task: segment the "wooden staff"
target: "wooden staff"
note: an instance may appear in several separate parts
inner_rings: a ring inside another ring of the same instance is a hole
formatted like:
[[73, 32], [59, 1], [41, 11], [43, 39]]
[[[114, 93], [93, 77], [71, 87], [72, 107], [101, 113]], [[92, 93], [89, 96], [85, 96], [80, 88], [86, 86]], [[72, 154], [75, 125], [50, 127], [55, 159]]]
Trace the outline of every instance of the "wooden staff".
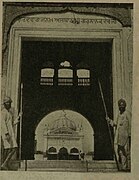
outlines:
[[116, 154], [114, 147], [114, 144], [111, 132], [109, 124], [107, 120], [108, 116], [107, 110], [105, 102], [103, 93], [101, 84], [98, 78], [98, 82], [101, 95], [102, 100], [105, 113], [106, 117], [106, 120], [107, 124], [110, 137], [110, 139], [112, 147], [114, 154], [115, 159], [118, 171], [120, 170], [119, 165]]
[[19, 158], [21, 161], [21, 137], [22, 133], [21, 135], [22, 129], [22, 111], [23, 113], [22, 104], [22, 99], [23, 91], [22, 93], [23, 89], [23, 83], [21, 83], [21, 87], [20, 98], [20, 135], [19, 139], [20, 137], [19, 142]]

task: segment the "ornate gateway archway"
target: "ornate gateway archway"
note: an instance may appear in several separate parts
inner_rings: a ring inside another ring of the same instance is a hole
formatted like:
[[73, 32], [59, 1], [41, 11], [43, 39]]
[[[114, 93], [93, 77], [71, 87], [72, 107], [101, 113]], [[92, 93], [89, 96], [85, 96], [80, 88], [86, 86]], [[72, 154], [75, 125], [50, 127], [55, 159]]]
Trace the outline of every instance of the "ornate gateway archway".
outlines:
[[[21, 99], [21, 91], [23, 94], [23, 116], [21, 138], [22, 159], [33, 159], [35, 128], [39, 121], [47, 111], [47, 114], [53, 110], [64, 109], [62, 108], [72, 109], [78, 112], [82, 112], [83, 115], [88, 118], [91, 124], [94, 124], [95, 137], [95, 159], [113, 159], [113, 154], [112, 149], [110, 144], [110, 140], [105, 120], [105, 114], [98, 86], [98, 79], [101, 81], [109, 114], [115, 121], [118, 112], [117, 103], [118, 99], [123, 97], [127, 100], [128, 108], [131, 109], [131, 68], [129, 65], [132, 59], [129, 55], [128, 52], [130, 48], [131, 35], [132, 31], [130, 27], [123, 27], [122, 23], [116, 19], [106, 15], [90, 14], [92, 15], [74, 13], [72, 12], [47, 14], [42, 12], [41, 14], [29, 15], [25, 15], [14, 22], [10, 30], [9, 43], [8, 64], [6, 90], [6, 94], [12, 97], [15, 109], [19, 111], [19, 106]], [[70, 89], [69, 86], [61, 87], [58, 86], [58, 72], [60, 64], [65, 61], [68, 61], [73, 68], [73, 84]], [[40, 86], [40, 74], [42, 68], [54, 68], [53, 86]], [[85, 69], [90, 71], [90, 82], [87, 81], [88, 87], [82, 87], [82, 84], [86, 84], [85, 80], [79, 80], [77, 76], [77, 69]], [[47, 66], [45, 63], [51, 61], [54, 67]], [[77, 82], [81, 82], [81, 87], [79, 88]], [[101, 152], [102, 147], [104, 147], [104, 143], [106, 148]], [[31, 141], [31, 145], [29, 149], [27, 148], [30, 144]], [[69, 55], [68, 50], [72, 50]], [[82, 55], [86, 53], [86, 57]], [[78, 64], [80, 64], [80, 68], [78, 68]], [[81, 56], [81, 50], [83, 53]], [[66, 59], [67, 57], [71, 59]]]

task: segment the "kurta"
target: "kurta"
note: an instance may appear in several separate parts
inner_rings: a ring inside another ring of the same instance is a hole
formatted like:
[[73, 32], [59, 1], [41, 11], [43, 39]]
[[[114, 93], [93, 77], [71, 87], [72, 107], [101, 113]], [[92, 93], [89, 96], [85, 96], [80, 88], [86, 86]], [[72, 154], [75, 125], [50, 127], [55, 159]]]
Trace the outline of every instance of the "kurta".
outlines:
[[118, 117], [117, 133], [117, 144], [123, 146], [124, 146], [128, 143], [128, 139], [130, 135], [131, 126], [130, 128], [131, 120], [131, 114], [127, 111], [126, 110], [123, 114], [119, 114]]
[[[11, 111], [8, 111], [8, 110], [4, 108], [2, 111], [1, 127], [2, 131], [2, 137], [4, 148], [4, 149], [13, 148], [17, 147], [17, 143], [15, 138], [14, 129], [13, 115]], [[9, 142], [6, 138], [5, 134], [6, 134], [9, 133], [10, 138]]]

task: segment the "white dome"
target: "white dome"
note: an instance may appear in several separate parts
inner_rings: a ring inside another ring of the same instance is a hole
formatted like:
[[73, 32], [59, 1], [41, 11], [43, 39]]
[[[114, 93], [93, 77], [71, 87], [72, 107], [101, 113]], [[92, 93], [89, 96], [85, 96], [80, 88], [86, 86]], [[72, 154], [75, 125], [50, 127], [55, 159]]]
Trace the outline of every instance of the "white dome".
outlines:
[[58, 119], [54, 121], [50, 128], [51, 130], [55, 129], [64, 128], [62, 127], [66, 128], [69, 128], [75, 131], [76, 131], [76, 125], [73, 121], [69, 119], [64, 115], [65, 116], [63, 116]]

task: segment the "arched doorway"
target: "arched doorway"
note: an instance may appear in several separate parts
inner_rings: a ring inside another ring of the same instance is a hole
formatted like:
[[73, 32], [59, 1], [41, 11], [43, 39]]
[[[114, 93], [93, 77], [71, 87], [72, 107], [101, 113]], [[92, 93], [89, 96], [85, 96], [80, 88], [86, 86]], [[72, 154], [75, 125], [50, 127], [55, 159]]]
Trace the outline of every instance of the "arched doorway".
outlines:
[[[79, 158], [79, 151], [81, 151], [85, 153], [86, 154], [90, 154], [90, 160], [94, 159], [93, 158], [92, 155], [94, 152], [94, 131], [91, 125], [87, 119], [79, 113], [69, 110], [57, 110], [59, 111], [54, 111], [43, 117], [43, 118], [39, 123], [36, 129], [35, 134], [35, 140], [37, 143], [36, 147], [37, 151], [42, 152], [42, 154], [46, 154], [44, 153], [47, 152], [47, 159], [56, 159], [56, 155], [58, 160], [59, 158], [59, 153], [58, 149], [60, 149], [64, 147], [68, 150], [68, 159], [74, 160], [78, 160]], [[62, 158], [62, 156], [60, 153], [60, 158]]]
[[74, 149], [73, 147], [70, 151], [70, 155], [69, 158], [73, 160], [79, 160], [79, 150], [78, 149], [74, 147]]
[[[69, 22], [67, 27], [63, 20], [58, 30], [57, 23], [53, 24], [43, 23], [42, 20], [38, 14], [36, 18], [41, 19], [33, 21], [34, 17], [26, 17], [14, 23], [11, 23], [11, 33], [8, 27], [10, 40], [9, 41], [9, 53], [7, 63], [8, 61], [7, 86], [7, 93], [12, 97], [15, 108], [19, 111], [20, 91], [20, 80], [22, 81], [23, 75], [21, 79], [19, 70], [23, 68], [20, 59], [25, 60], [21, 58], [21, 46], [23, 42], [27, 37], [31, 38], [34, 37], [40, 40], [41, 38], [46, 40], [55, 41], [55, 36], [57, 41], [61, 41], [64, 36], [64, 41], [78, 41], [88, 42], [91, 38], [91, 42], [109, 42], [112, 46], [112, 54], [113, 84], [110, 88], [114, 86], [113, 99], [114, 100], [112, 104], [114, 111], [114, 120], [117, 114], [116, 103], [120, 96], [129, 97], [130, 90], [126, 88], [128, 84], [125, 80], [129, 79], [128, 70], [125, 73], [125, 69], [128, 68], [128, 58], [133, 59], [127, 56], [129, 47], [128, 44], [130, 29], [123, 28], [123, 24], [117, 23], [117, 19], [113, 22], [108, 24], [103, 22], [109, 22], [114, 19], [102, 16], [101, 23], [98, 19], [96, 22], [98, 23], [92, 23], [92, 18], [95, 18], [91, 11], [90, 14], [92, 16], [87, 16], [83, 14], [80, 15], [76, 14], [76, 18], [83, 18], [87, 20], [89, 24], [86, 25], [84, 20], [84, 25], [79, 23], [79, 27], [77, 24], [72, 24], [71, 27]], [[33, 105], [29, 104], [25, 99], [29, 97], [23, 97], [24, 101], [23, 107], [25, 107], [27, 103], [28, 108], [23, 109], [24, 113], [23, 117], [22, 136], [22, 159], [32, 159], [34, 137], [35, 137], [34, 132], [36, 124], [36, 121], [41, 120], [40, 115], [36, 110], [41, 109], [39, 105], [40, 101], [39, 96], [36, 91], [34, 97], [29, 99], [30, 103], [34, 98]], [[102, 159], [105, 155], [105, 158], [111, 159], [112, 152], [109, 143], [109, 137], [107, 133], [107, 127], [101, 122], [105, 119], [103, 115], [100, 119], [96, 114], [97, 118], [93, 118], [97, 121], [96, 124], [95, 143], [96, 159]], [[45, 107], [43, 112], [41, 112], [43, 117], [45, 110], [46, 114], [52, 110], [59, 108], [70, 108], [73, 106], [59, 106], [55, 105]], [[94, 110], [90, 114], [90, 118], [96, 109], [93, 109], [91, 102], [87, 112], [83, 112], [83, 114], [87, 114], [89, 116], [89, 111]], [[32, 66], [33, 64], [31, 58], [27, 58], [31, 64], [26, 68], [30, 71], [36, 69]], [[24, 82], [24, 87], [30, 90], [35, 90], [39, 91], [37, 86], [36, 90], [33, 84], [32, 88], [28, 86], [28, 83]], [[55, 14], [43, 14], [43, 19], [51, 17], [52, 19], [55, 18]], [[39, 82], [35, 80], [39, 77], [34, 79], [29, 77], [31, 86], [33, 82]], [[67, 17], [63, 12], [59, 17]], [[73, 17], [73, 14], [68, 13], [68, 17]], [[100, 154], [102, 147], [104, 147], [104, 152]], [[83, 104], [82, 101], [83, 98], [77, 97], [82, 100], [78, 104]], [[112, 94], [107, 93], [106, 99]], [[99, 14], [94, 15], [99, 19]], [[23, 96], [28, 93], [24, 91]], [[70, 33], [72, 29], [75, 33]], [[32, 93], [27, 95], [32, 97]], [[77, 74], [74, 70], [74, 76]], [[100, 129], [100, 123], [103, 126]], [[45, 100], [44, 104], [49, 101]], [[40, 21], [44, 25], [40, 25]], [[32, 30], [32, 24], [34, 28], [32, 32]], [[128, 36], [128, 40], [124, 39]], [[80, 111], [84, 110], [84, 106]], [[102, 112], [98, 108], [98, 112]], [[48, 84], [53, 84], [53, 81]], [[46, 97], [50, 96], [47, 93]], [[16, 64], [17, 68], [14, 70]], [[74, 91], [71, 93], [76, 94]], [[34, 110], [31, 109], [32, 105]], [[91, 57], [93, 56], [93, 50]], [[105, 88], [109, 90], [109, 87]], [[31, 110], [29, 115], [29, 109]], [[40, 56], [38, 59], [41, 60]], [[70, 95], [68, 98], [71, 99]], [[107, 106], [109, 103], [108, 99]], [[108, 113], [111, 115], [113, 113]], [[91, 90], [92, 92], [93, 88]]]
[[46, 152], [46, 156], [48, 160], [56, 160], [57, 158], [57, 151], [55, 147], [50, 147]]
[[61, 160], [68, 160], [69, 158], [69, 156], [67, 148], [63, 147], [59, 150], [58, 157], [58, 159]]
[[[121, 34], [116, 30], [123, 26], [117, 21], [112, 26], [108, 24], [103, 24], [103, 29], [100, 23], [97, 28], [93, 22], [88, 26], [82, 23], [79, 25], [81, 31], [78, 31], [78, 26], [68, 22], [68, 27], [66, 22], [61, 23], [61, 29], [57, 29], [58, 22], [49, 22], [44, 23], [40, 21], [26, 23], [26, 17], [16, 22], [12, 27], [10, 41], [9, 64], [10, 73], [8, 71], [7, 91], [12, 97], [15, 106], [18, 110], [20, 82], [18, 81], [21, 80], [23, 84], [23, 120], [21, 136], [22, 141], [21, 152], [22, 159], [33, 159], [35, 130], [37, 121], [41, 120], [44, 115], [49, 113], [54, 110], [61, 109], [72, 109], [85, 115], [94, 126], [95, 132], [94, 136], [95, 142], [95, 159], [113, 159], [113, 152], [105, 118], [105, 114], [98, 84], [98, 77], [101, 82], [104, 92], [108, 113], [111, 118], [114, 114], [114, 120], [117, 113], [117, 107], [116, 102], [121, 96], [121, 92], [124, 93], [121, 89], [123, 83], [119, 79], [124, 73], [120, 67], [121, 62], [123, 57], [121, 52], [122, 46], [119, 40], [121, 38]], [[73, 77], [72, 82], [64, 83], [69, 86], [63, 87], [63, 82], [59, 87], [59, 81], [58, 74], [60, 63], [67, 61], [71, 64], [73, 72]], [[41, 69], [49, 68], [54, 69], [54, 75], [49, 80], [51, 81], [45, 84], [49, 85], [45, 88], [40, 80], [41, 76]], [[89, 77], [79, 77], [78, 79], [77, 69], [84, 69], [88, 70], [89, 67]], [[89, 19], [92, 18], [99, 18], [99, 15], [83, 15], [76, 14], [77, 17]], [[58, 17], [72, 17], [71, 12], [67, 13], [59, 14]], [[50, 14], [39, 14], [34, 16], [37, 18], [48, 17]], [[108, 17], [102, 16], [99, 19], [111, 21], [112, 19]], [[12, 64], [17, 65], [17, 70], [13, 73]], [[35, 31], [30, 30], [33, 24]], [[51, 17], [55, 19], [55, 15], [51, 13]], [[28, 18], [30, 19], [34, 19], [33, 15]], [[25, 29], [18, 28], [22, 25]], [[77, 67], [80, 63], [84, 66]], [[71, 28], [75, 33], [71, 33]], [[20, 43], [16, 43], [16, 38]], [[100, 150], [104, 147], [104, 152]], [[49, 61], [53, 63], [51, 63], [47, 66]], [[112, 84], [114, 84], [114, 93]], [[17, 27], [16, 31], [12, 30]], [[41, 27], [39, 31], [37, 27]], [[118, 73], [118, 77], [114, 75]], [[11, 80], [15, 79], [15, 83]], [[14, 41], [11, 40], [15, 37]], [[22, 71], [20, 74], [20, 68]]]
[[[112, 147], [110, 143], [110, 138], [108, 130], [107, 123], [105, 117], [105, 113], [99, 86], [98, 84], [98, 80], [100, 81], [102, 86], [104, 97], [108, 97], [106, 99], [107, 110], [110, 117], [114, 116], [113, 115], [113, 110], [112, 105], [113, 101], [112, 90], [112, 83], [111, 78], [112, 72], [111, 65], [111, 60], [112, 56], [111, 51], [112, 46], [111, 42], [102, 42], [104, 43], [96, 42], [64, 42], [60, 41], [56, 42], [46, 41], [42, 42], [30, 41], [31, 42], [25, 41], [22, 43], [23, 53], [22, 74], [24, 87], [23, 90], [23, 110], [24, 112], [23, 117], [22, 140], [23, 144], [22, 149], [23, 158], [33, 158], [33, 147], [31, 150], [26, 152], [27, 147], [29, 146], [30, 142], [34, 142], [34, 135], [36, 126], [39, 121], [47, 114], [53, 111], [60, 109], [70, 109], [80, 113], [87, 118], [91, 125], [94, 129], [95, 133], [95, 153], [94, 155], [96, 159], [113, 159], [112, 151]], [[48, 68], [46, 61], [46, 58], [53, 63], [48, 65], [50, 66], [53, 64], [54, 68], [52, 66], [54, 73], [53, 77], [46, 77], [46, 81], [46, 84], [42, 84], [41, 78], [41, 69]], [[67, 58], [71, 67], [61, 67], [61, 62], [65, 60]], [[31, 139], [27, 142], [24, 134], [28, 134], [32, 130], [30, 137], [29, 135], [27, 136]], [[82, 77], [80, 71], [87, 72], [85, 77]], [[41, 48], [37, 49], [35, 53], [33, 53], [36, 46]], [[94, 53], [93, 58], [90, 59], [92, 51]], [[69, 72], [68, 77], [62, 74]], [[74, 53], [69, 53], [68, 49], [70, 49]], [[100, 150], [105, 146], [104, 152]], [[51, 53], [55, 51], [55, 55]], [[47, 81], [51, 80], [50, 84]]]

